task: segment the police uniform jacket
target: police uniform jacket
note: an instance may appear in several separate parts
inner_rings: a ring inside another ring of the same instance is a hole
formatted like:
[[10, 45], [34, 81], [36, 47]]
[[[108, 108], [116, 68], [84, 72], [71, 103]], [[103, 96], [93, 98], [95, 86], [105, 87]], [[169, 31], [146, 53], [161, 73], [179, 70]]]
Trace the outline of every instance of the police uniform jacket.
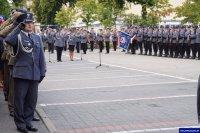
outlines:
[[184, 43], [185, 35], [185, 29], [181, 29], [179, 32], [179, 44], [183, 44]]
[[77, 42], [75, 33], [71, 33], [69, 34], [68, 45], [76, 45]]
[[118, 38], [117, 33], [113, 33], [111, 36], [112, 38], [112, 42], [118, 41]]
[[110, 42], [110, 38], [111, 34], [109, 33], [105, 33], [104, 38], [105, 42]]
[[200, 29], [199, 27], [196, 31], [196, 43], [200, 45]]
[[[12, 33], [5, 38], [5, 42], [11, 45], [14, 49], [16, 55], [13, 67], [13, 77], [16, 78], [25, 79], [29, 80], [40, 81], [43, 76], [44, 78], [46, 71], [46, 66], [45, 59], [43, 51], [43, 46], [41, 38], [37, 35], [33, 33], [30, 34], [30, 37], [28, 37], [27, 33], [26, 33], [22, 31], [21, 30], [19, 34], [15, 34], [13, 35]], [[20, 37], [21, 39], [18, 38]], [[20, 40], [21, 40], [21, 44], [20, 41]]]
[[157, 42], [157, 39], [158, 33], [157, 29], [154, 29], [153, 31], [152, 38], [152, 42]]
[[87, 34], [86, 33], [82, 33], [81, 38], [81, 43], [87, 43]]
[[143, 32], [140, 30], [139, 30], [136, 36], [136, 38], [138, 42], [142, 42], [143, 40]]
[[169, 43], [169, 30], [167, 28], [163, 33], [163, 43], [166, 43], [164, 44]]
[[171, 40], [172, 38], [172, 43], [175, 44], [176, 44], [178, 40], [177, 40], [179, 32], [178, 34], [178, 31], [173, 31], [172, 33]]
[[54, 45], [58, 47], [64, 47], [65, 45], [65, 40], [64, 36], [60, 33], [58, 33], [60, 32], [56, 33], [55, 38], [54, 37], [55, 41]]
[[104, 41], [103, 34], [102, 33], [98, 33], [97, 36], [97, 41]]
[[163, 43], [163, 29], [159, 29], [158, 34], [158, 43]]
[[190, 30], [186, 30], [184, 38], [184, 44], [190, 43], [189, 42], [189, 40]]
[[54, 43], [54, 41], [55, 33], [53, 32], [49, 32], [47, 35], [47, 42], [50, 43]]
[[190, 36], [190, 44], [195, 44], [196, 42], [196, 35], [194, 31], [195, 30], [192, 30]]

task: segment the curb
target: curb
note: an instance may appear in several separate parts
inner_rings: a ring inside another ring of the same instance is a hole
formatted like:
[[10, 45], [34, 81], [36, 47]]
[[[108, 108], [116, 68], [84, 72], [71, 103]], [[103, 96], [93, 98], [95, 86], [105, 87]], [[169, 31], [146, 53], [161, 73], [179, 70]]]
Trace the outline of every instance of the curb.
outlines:
[[49, 131], [51, 133], [56, 133], [56, 129], [54, 125], [50, 119], [48, 117], [40, 105], [37, 105], [36, 110], [36, 112], [41, 119], [44, 124]]

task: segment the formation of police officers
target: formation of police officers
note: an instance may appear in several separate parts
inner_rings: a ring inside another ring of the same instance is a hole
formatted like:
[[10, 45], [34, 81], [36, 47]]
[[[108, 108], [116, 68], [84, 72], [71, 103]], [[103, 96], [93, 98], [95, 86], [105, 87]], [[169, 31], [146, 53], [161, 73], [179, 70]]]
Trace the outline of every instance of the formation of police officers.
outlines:
[[[140, 55], [150, 55], [164, 57], [180, 58], [193, 59], [200, 59], [200, 28], [197, 26], [175, 26], [171, 27], [167, 26], [156, 27], [158, 26], [150, 27], [144, 27], [135, 26], [127, 28], [122, 28], [121, 31], [125, 32], [133, 38], [129, 45], [128, 51], [133, 54], [137, 54], [137, 49]], [[55, 47], [57, 51], [57, 61], [61, 61], [62, 50], [66, 50], [68, 46], [73, 44], [78, 54], [81, 49], [85, 55], [89, 46], [91, 52], [95, 48], [99, 48], [100, 52], [102, 52], [105, 46], [107, 55], [110, 52], [111, 44], [115, 52], [118, 45], [118, 37], [117, 30], [108, 28], [104, 30], [100, 29], [97, 33], [93, 28], [89, 31], [81, 28], [67, 29], [62, 29], [57, 31], [54, 29], [49, 28], [42, 32], [43, 41], [47, 43], [49, 52], [53, 53]], [[69, 50], [75, 50], [70, 48], [69, 48]]]
[[[57, 60], [58, 62], [62, 61], [61, 59], [62, 51], [65, 50], [73, 51], [76, 50], [79, 54], [81, 49], [83, 52], [83, 54], [86, 54], [89, 46], [91, 52], [92, 51], [98, 47], [101, 53], [103, 50], [105, 46], [107, 55], [110, 52], [111, 42], [115, 51], [116, 51], [118, 43], [118, 39], [117, 32], [114, 28], [113, 30], [109, 29], [109, 28], [104, 31], [101, 28], [97, 34], [93, 28], [89, 31], [82, 28], [78, 28], [64, 29], [57, 30], [49, 28], [41, 33], [41, 35], [43, 42], [47, 43], [48, 50], [50, 53], [54, 53], [54, 48], [56, 48], [57, 54]], [[74, 48], [72, 47], [73, 45], [74, 47]]]
[[200, 59], [200, 28], [197, 26], [176, 26], [172, 27], [166, 26], [165, 27], [161, 26], [162, 27], [134, 27], [129, 29], [123, 30], [132, 36], [133, 38], [135, 34], [135, 37], [131, 43], [129, 48], [131, 51], [133, 55], [138, 48], [139, 50], [139, 54], [159, 56], [162, 57], [162, 56], [166, 57], [179, 58], [184, 58], [189, 59], [187, 58], [196, 59], [194, 58]]

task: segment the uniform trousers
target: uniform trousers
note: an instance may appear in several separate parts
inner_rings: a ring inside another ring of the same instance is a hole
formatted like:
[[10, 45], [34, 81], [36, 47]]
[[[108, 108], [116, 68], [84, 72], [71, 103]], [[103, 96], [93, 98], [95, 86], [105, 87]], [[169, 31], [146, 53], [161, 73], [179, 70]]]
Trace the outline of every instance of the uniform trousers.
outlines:
[[90, 50], [93, 51], [94, 49], [94, 41], [90, 41]]
[[157, 42], [153, 42], [153, 47], [154, 55], [157, 55], [158, 49], [158, 43]]
[[82, 49], [84, 54], [86, 54], [87, 48], [87, 43], [81, 43], [81, 49]]
[[140, 50], [140, 54], [143, 54], [143, 43], [142, 42], [138, 42], [138, 45]]
[[109, 53], [110, 51], [110, 41], [105, 41], [106, 47], [106, 53]]
[[191, 44], [192, 56], [194, 58], [196, 58], [198, 50], [198, 45], [196, 44]]
[[48, 52], [54, 53], [54, 43], [48, 43]]
[[171, 43], [169, 45], [169, 55], [170, 57], [174, 57], [175, 48], [175, 44]]
[[184, 42], [181, 48], [181, 53], [180, 53], [182, 58], [183, 56], [184, 58], [185, 52], [186, 54], [186, 55], [189, 59], [190, 55], [190, 48], [189, 44], [185, 43]]
[[81, 46], [80, 42], [77, 42], [76, 45], [76, 49], [77, 53], [80, 53], [80, 46]]
[[159, 45], [159, 56], [162, 56], [163, 55], [163, 51], [164, 47], [162, 42], [160, 42]]
[[113, 41], [113, 48], [115, 52], [117, 48], [117, 41]]
[[56, 46], [57, 57], [57, 61], [61, 61], [62, 51], [63, 51], [63, 47], [60, 47]]
[[37, 100], [38, 94], [38, 81], [24, 79], [14, 78], [14, 121], [18, 129], [19, 128], [25, 128], [28, 126], [32, 126], [31, 122], [33, 119], [34, 115], [34, 111], [36, 107]]
[[103, 41], [98, 41], [99, 48], [100, 52], [102, 52], [104, 48], [104, 46]]
[[164, 43], [164, 48], [165, 56], [168, 56], [169, 54], [169, 43]]
[[14, 80], [12, 74], [13, 67], [11, 66], [9, 66], [9, 73], [10, 71], [9, 76], [9, 87], [8, 102], [8, 108], [10, 113], [13, 113], [14, 111]]
[[152, 42], [150, 41], [148, 41], [147, 44], [145, 51], [145, 53], [146, 55], [149, 51], [149, 55], [153, 54], [152, 53]]

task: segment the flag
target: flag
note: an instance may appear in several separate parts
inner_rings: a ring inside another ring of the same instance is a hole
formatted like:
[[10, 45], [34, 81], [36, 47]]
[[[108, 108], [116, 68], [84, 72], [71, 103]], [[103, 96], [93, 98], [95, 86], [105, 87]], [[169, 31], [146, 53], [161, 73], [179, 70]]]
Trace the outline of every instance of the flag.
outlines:
[[118, 33], [119, 37], [119, 47], [123, 49], [127, 50], [131, 41], [131, 36], [128, 34], [124, 32], [119, 31]]

